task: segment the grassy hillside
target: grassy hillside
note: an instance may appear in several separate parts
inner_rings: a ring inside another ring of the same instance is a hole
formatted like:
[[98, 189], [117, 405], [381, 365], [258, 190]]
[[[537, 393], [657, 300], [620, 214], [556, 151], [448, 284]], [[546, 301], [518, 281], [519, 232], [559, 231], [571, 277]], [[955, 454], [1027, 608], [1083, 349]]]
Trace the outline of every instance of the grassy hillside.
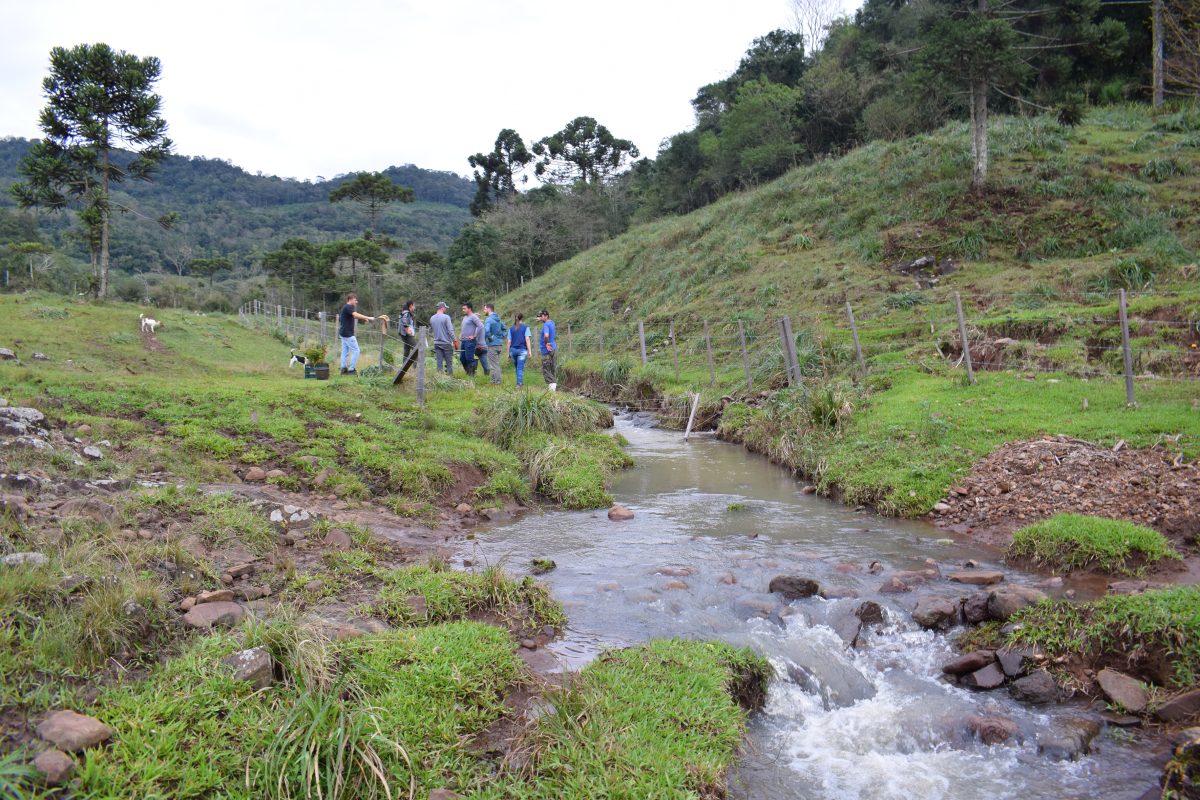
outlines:
[[[1200, 233], [1191, 222], [1200, 214], [1200, 112], [1153, 117], [1139, 106], [1099, 108], [1078, 128], [1068, 129], [1046, 118], [996, 118], [991, 129], [991, 189], [981, 194], [969, 193], [969, 130], [965, 122], [900, 142], [875, 142], [841, 157], [802, 167], [759, 189], [732, 196], [692, 214], [648, 224], [573, 258], [504, 298], [507, 308], [553, 307], [558, 318], [586, 328], [601, 323], [617, 327], [612, 312], [630, 308], [633, 319], [695, 321], [741, 317], [750, 320], [810, 311], [840, 320], [846, 299], [866, 318], [887, 314], [916, 283], [893, 266], [923, 256], [954, 259], [959, 269], [922, 296], [926, 302], [944, 299], [949, 291], [961, 290], [984, 307], [1004, 307], [1096, 289], [1115, 288], [1127, 277], [1128, 288], [1195, 288], [1196, 273], [1181, 269], [1196, 259]], [[1138, 267], [1116, 267], [1121, 258], [1136, 260]]]
[[[1045, 118], [999, 118], [991, 128], [992, 170], [989, 190], [970, 193], [969, 127], [963, 123], [905, 141], [872, 143], [837, 159], [822, 161], [688, 215], [644, 225], [561, 264], [499, 301], [507, 314], [549, 307], [558, 324], [569, 374], [609, 397], [664, 407], [680, 426], [686, 418], [685, 394], [696, 389], [704, 396], [700, 420], [711, 425], [721, 413], [720, 396], [750, 399], [725, 408], [724, 432], [809, 475], [822, 490], [893, 513], [924, 514], [975, 461], [1006, 441], [1056, 432], [1104, 442], [1152, 445], [1165, 433], [1189, 459], [1200, 453], [1200, 325], [1200, 275], [1195, 264], [1200, 244], [1200, 113], [1189, 111], [1153, 116], [1140, 106], [1098, 108], [1074, 130]], [[1127, 289], [1139, 410], [1125, 409], [1117, 290]], [[778, 319], [790, 316], [805, 386], [760, 405], [757, 394], [787, 385]], [[979, 387], [965, 387], [953, 293], [961, 294]], [[859, 369], [845, 308], [849, 301], [856, 315], [867, 372]], [[741, 359], [738, 322], [746, 332], [752, 384], [748, 390]], [[703, 324], [709, 324], [717, 378], [710, 383]], [[644, 321], [650, 364], [641, 367], [637, 321]]]

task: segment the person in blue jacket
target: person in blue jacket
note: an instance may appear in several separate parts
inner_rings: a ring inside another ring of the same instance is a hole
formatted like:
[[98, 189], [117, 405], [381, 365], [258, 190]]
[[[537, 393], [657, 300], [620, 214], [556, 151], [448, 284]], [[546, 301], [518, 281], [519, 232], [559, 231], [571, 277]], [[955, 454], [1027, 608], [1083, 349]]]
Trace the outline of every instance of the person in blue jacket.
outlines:
[[538, 318], [542, 323], [541, 333], [539, 338], [540, 346], [542, 375], [550, 392], [556, 391], [556, 355], [557, 351], [556, 336], [556, 327], [547, 310], [543, 310], [538, 313]]
[[492, 385], [500, 385], [502, 377], [501, 372], [501, 351], [505, 342], [507, 330], [501, 319], [495, 310], [494, 304], [488, 302], [484, 306], [485, 316], [483, 333]]

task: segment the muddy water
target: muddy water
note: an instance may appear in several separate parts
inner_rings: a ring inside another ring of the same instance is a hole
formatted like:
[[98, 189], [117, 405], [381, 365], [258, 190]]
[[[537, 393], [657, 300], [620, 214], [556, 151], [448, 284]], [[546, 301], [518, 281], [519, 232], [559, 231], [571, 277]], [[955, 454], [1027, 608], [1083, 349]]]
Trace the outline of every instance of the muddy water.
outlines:
[[[554, 559], [558, 567], [544, 577], [571, 616], [570, 631], [550, 648], [564, 669], [578, 669], [604, 647], [625, 645], [656, 637], [716, 638], [750, 646], [770, 658], [777, 671], [765, 710], [754, 717], [742, 767], [734, 777], [733, 796], [744, 798], [925, 798], [1137, 798], [1156, 781], [1157, 769], [1151, 758], [1115, 730], [1107, 730], [1093, 742], [1093, 752], [1076, 761], [1057, 762], [1038, 754], [1037, 737], [1086, 712], [1079, 708], [1035, 708], [1012, 702], [1004, 692], [973, 693], [942, 681], [940, 667], [952, 654], [946, 638], [917, 628], [908, 615], [916, 596], [877, 595], [882, 578], [861, 568], [876, 560], [890, 570], [924, 569], [931, 558], [947, 570], [973, 558], [983, 566], [1000, 567], [996, 553], [944, 540], [944, 533], [922, 523], [884, 519], [803, 493], [789, 473], [737, 447], [703, 436], [684, 443], [679, 433], [656, 429], [644, 418], [621, 416], [617, 424], [638, 464], [615, 482], [613, 496], [636, 512], [635, 520], [614, 524], [601, 512], [546, 512], [480, 531], [470, 557], [523, 572], [533, 557]], [[784, 607], [765, 591], [772, 576], [800, 575], [859, 598], [800, 600]], [[888, 609], [887, 624], [862, 635], [858, 648], [848, 648], [836, 629], [864, 599], [876, 599]], [[1017, 742], [988, 747], [971, 738], [965, 720], [972, 715], [1002, 716], [1017, 723]], [[964, 587], [936, 580], [920, 591], [959, 596]], [[1034, 582], [1037, 578], [1008, 571], [1009, 580]]]

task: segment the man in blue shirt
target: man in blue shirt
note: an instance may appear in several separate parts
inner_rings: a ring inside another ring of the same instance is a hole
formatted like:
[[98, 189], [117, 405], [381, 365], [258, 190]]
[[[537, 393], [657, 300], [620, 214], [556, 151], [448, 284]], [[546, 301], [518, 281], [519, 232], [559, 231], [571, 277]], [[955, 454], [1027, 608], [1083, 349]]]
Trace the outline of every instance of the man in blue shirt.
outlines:
[[555, 323], [551, 320], [548, 310], [543, 310], [537, 315], [542, 324], [541, 333], [539, 339], [540, 345], [542, 374], [550, 392], [556, 391], [556, 367], [555, 363], [557, 348]]
[[366, 316], [356, 311], [357, 301], [356, 294], [348, 294], [346, 303], [340, 311], [338, 319], [338, 334], [342, 341], [341, 364], [341, 374], [347, 374], [356, 375], [356, 363], [359, 356], [360, 350], [356, 337], [356, 319], [372, 323], [375, 318]]

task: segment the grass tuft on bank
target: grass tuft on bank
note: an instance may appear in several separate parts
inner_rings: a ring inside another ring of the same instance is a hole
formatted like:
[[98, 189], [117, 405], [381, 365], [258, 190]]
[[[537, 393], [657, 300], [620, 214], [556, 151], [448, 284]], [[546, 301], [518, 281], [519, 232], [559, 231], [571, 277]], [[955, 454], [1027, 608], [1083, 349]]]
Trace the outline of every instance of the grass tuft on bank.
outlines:
[[1178, 560], [1182, 558], [1159, 532], [1125, 521], [1075, 514], [1058, 514], [1050, 518], [1016, 531], [1008, 551], [1009, 558], [1030, 560], [1039, 566], [1062, 572], [1080, 569], [1095, 569], [1108, 573], [1132, 575], [1140, 574], [1145, 567], [1167, 560]]
[[1200, 586], [1181, 586], [1168, 589], [1147, 591], [1136, 595], [1112, 595], [1093, 602], [1046, 601], [1019, 612], [1009, 620], [1017, 625], [1008, 638], [1009, 643], [1036, 645], [1053, 657], [1081, 657], [1092, 667], [1112, 666], [1123, 671], [1141, 675], [1155, 683], [1170, 688], [1192, 688], [1200, 677], [1200, 638], [1195, 634], [1200, 628]]

